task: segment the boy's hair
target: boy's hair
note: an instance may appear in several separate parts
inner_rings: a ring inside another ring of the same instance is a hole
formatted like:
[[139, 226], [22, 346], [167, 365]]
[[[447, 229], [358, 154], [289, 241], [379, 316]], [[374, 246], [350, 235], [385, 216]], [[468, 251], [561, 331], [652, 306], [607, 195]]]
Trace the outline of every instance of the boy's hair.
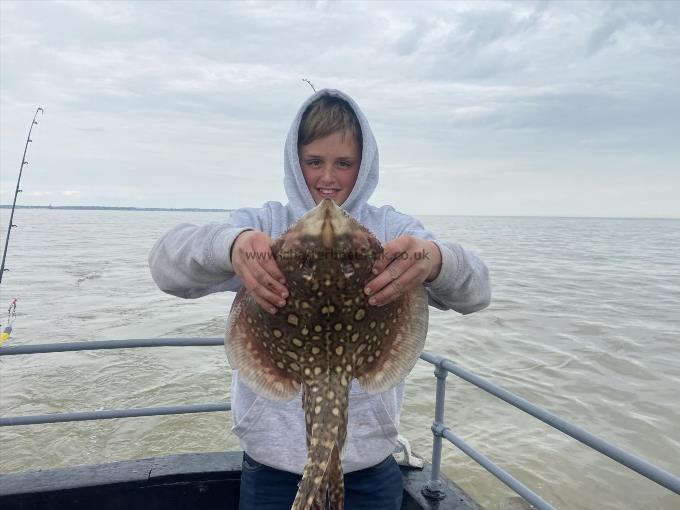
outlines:
[[343, 132], [343, 140], [345, 134], [352, 135], [359, 148], [359, 155], [362, 151], [362, 137], [361, 128], [357, 116], [347, 101], [340, 98], [329, 96], [322, 96], [311, 103], [303, 113], [298, 132], [298, 146], [306, 145], [318, 139], [339, 131]]

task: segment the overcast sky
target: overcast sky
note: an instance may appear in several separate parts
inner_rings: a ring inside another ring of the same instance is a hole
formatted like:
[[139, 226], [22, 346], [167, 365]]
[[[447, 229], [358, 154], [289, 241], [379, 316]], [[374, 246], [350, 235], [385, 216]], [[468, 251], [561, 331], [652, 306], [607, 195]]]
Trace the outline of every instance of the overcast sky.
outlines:
[[372, 204], [390, 204], [410, 214], [680, 217], [680, 2], [374, 2], [84, 2], [14, 2], [0, 1], [1, 38], [0, 129], [1, 204], [11, 203], [27, 130], [37, 105], [46, 110], [32, 137], [19, 203], [29, 204], [231, 208], [260, 205], [267, 200], [287, 201], [282, 186], [284, 141], [294, 114], [312, 90], [301, 78], [309, 78], [317, 88], [338, 88], [353, 96], [370, 120], [380, 148], [381, 176]]

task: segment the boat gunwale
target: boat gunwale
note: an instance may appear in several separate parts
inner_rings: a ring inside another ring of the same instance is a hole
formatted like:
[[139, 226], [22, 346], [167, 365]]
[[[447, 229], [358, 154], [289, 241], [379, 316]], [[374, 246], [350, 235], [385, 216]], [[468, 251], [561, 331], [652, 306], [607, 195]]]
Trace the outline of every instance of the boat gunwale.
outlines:
[[[179, 485], [196, 485], [195, 490], [202, 493], [211, 490], [210, 485], [217, 486], [231, 485], [233, 491], [240, 481], [243, 452], [237, 450], [225, 452], [189, 453], [97, 464], [0, 474], [0, 504], [5, 510], [41, 508], [45, 498], [54, 497], [58, 499], [94, 491], [104, 494], [116, 492], [120, 498], [130, 491], [143, 491], [154, 488], [158, 490]], [[445, 494], [445, 500], [430, 500], [421, 493], [423, 485], [431, 475], [431, 464], [425, 463], [423, 469], [400, 465], [404, 483], [404, 499], [401, 510], [482, 510], [480, 506], [461, 488], [452, 481], [442, 476], [442, 489]], [[70, 506], [60, 506], [57, 501], [52, 508], [70, 508]]]

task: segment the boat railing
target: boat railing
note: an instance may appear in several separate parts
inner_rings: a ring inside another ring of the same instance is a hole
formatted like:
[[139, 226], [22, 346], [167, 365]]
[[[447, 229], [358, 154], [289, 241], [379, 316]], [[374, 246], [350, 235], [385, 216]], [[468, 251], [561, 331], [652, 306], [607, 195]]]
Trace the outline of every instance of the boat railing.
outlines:
[[[451, 373], [525, 412], [647, 478], [675, 493], [680, 495], [680, 477], [662, 469], [580, 428], [440, 356], [422, 352], [420, 359], [433, 365], [436, 382], [435, 416], [431, 428], [433, 435], [432, 469], [430, 478], [421, 490], [424, 495], [432, 499], [440, 499], [444, 497], [443, 484], [440, 475], [441, 469], [442, 439], [446, 439], [499, 479], [537, 509], [542, 510], [555, 510], [552, 506], [522, 483], [455, 434], [444, 422], [445, 395], [447, 375]], [[229, 402], [213, 404], [203, 404], [48, 414], [6, 417], [0, 417], [0, 427], [38, 424], [177, 414], [228, 411], [232, 408]], [[223, 346], [223, 338], [156, 338], [101, 341], [69, 342], [17, 346], [0, 348], [0, 356], [41, 354], [48, 353], [130, 348], [196, 346]]]

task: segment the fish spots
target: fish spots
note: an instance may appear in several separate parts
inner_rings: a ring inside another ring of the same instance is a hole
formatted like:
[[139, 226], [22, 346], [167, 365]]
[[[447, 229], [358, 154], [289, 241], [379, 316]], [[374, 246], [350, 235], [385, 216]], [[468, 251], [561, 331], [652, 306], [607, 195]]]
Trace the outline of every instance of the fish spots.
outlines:
[[[272, 246], [272, 251], [286, 280], [289, 293], [286, 306], [273, 316], [260, 309], [248, 294], [248, 307], [236, 325], [242, 339], [240, 346], [253, 366], [241, 365], [243, 380], [253, 382], [275, 396], [287, 397], [302, 386], [302, 410], [306, 426], [307, 462], [302, 489], [296, 508], [304, 508], [309, 498], [310, 506], [327, 507], [327, 501], [337, 502], [342, 500], [342, 470], [340, 455], [347, 438], [348, 400], [354, 377], [372, 384], [374, 374], [380, 369], [385, 370], [382, 383], [395, 378], [390, 349], [394, 344], [400, 347], [397, 356], [405, 356], [398, 337], [401, 326], [408, 335], [412, 310], [410, 294], [397, 302], [379, 308], [370, 306], [364, 290], [374, 262], [381, 251], [379, 244], [368, 231], [353, 223], [346, 225], [341, 221], [354, 221], [336, 208], [336, 212], [319, 223], [303, 220], [283, 234], [283, 240]], [[323, 223], [329, 219], [333, 227], [325, 240], [330, 246], [324, 246], [320, 234]], [[402, 307], [401, 314], [395, 312], [397, 305]], [[330, 248], [334, 256], [325, 255]], [[353, 258], [346, 257], [347, 250]]]

